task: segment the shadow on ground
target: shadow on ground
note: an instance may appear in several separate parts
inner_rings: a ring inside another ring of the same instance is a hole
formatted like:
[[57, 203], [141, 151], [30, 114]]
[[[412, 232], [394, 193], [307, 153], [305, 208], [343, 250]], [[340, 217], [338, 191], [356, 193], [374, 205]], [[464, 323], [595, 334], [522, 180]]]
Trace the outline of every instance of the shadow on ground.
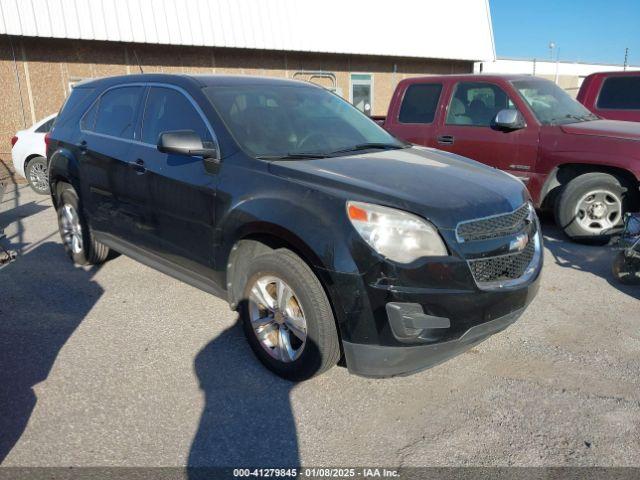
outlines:
[[[105, 291], [94, 278], [99, 268], [76, 268], [64, 253], [62, 246], [53, 239], [58, 233], [54, 230], [36, 241], [27, 241], [23, 219], [46, 208], [37, 202], [24, 202], [20, 186], [8, 192], [0, 208], [0, 220], [4, 226], [12, 225], [12, 234], [2, 242], [20, 253], [16, 260], [0, 269], [0, 465], [17, 443], [25, 430], [38, 400], [33, 386], [46, 380], [61, 350]], [[187, 465], [190, 478], [211, 477], [205, 467], [218, 466], [297, 466], [299, 462], [296, 429], [289, 397], [294, 384], [277, 377], [265, 369], [253, 355], [237, 323], [213, 339], [195, 356], [194, 369], [205, 398], [205, 405], [191, 447]], [[52, 228], [56, 224], [52, 216]]]
[[611, 266], [617, 251], [612, 247], [613, 242], [606, 246], [588, 245], [576, 243], [569, 241], [558, 227], [551, 220], [544, 218], [542, 228], [546, 248], [551, 252], [557, 265], [561, 267], [590, 273], [603, 278], [614, 288], [636, 299], [640, 299], [640, 287], [621, 284], [613, 277]]
[[102, 288], [92, 279], [98, 269], [85, 269], [74, 267], [57, 243], [45, 242], [0, 270], [0, 464], [22, 435], [37, 401], [33, 386], [46, 379], [59, 352], [103, 292]]
[[196, 434], [193, 441], [188, 461], [190, 478], [206, 478], [210, 472], [195, 467], [215, 466], [294, 467], [299, 466], [299, 458], [295, 423], [289, 399], [294, 383], [282, 379], [267, 371], [254, 357], [244, 337], [239, 322], [206, 345], [196, 356], [194, 367], [205, 397], [205, 405]]

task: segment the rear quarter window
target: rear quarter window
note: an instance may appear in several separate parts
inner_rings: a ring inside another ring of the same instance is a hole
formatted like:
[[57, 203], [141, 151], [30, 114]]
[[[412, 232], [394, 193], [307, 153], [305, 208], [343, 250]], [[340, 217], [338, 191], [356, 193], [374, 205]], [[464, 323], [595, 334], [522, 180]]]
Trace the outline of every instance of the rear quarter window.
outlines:
[[640, 110], [640, 75], [636, 76], [620, 77], [609, 77], [604, 80], [597, 102], [597, 108], [601, 109], [624, 110]]
[[58, 126], [62, 126], [71, 119], [76, 117], [76, 116], [81, 110], [81, 108], [93, 93], [95, 89], [91, 88], [77, 88], [77, 87], [72, 90], [71, 94], [63, 105], [53, 125]]
[[425, 84], [413, 84], [408, 87], [405, 93], [401, 106], [398, 119], [400, 123], [419, 123], [428, 124], [433, 122], [442, 89], [442, 84], [431, 83]]

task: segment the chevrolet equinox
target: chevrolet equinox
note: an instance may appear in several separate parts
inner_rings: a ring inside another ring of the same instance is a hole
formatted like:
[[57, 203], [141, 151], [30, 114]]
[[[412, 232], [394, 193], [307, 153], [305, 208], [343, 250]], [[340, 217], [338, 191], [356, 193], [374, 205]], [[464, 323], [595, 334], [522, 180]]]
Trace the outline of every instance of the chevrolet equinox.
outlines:
[[51, 193], [65, 250], [76, 264], [95, 264], [105, 261], [111, 249], [227, 300], [239, 314], [248, 341], [258, 359], [276, 374], [291, 380], [302, 380], [325, 371], [341, 360], [351, 372], [373, 378], [413, 373], [457, 355], [514, 322], [536, 294], [542, 263], [542, 239], [536, 214], [524, 185], [515, 177], [460, 156], [400, 141], [341, 98], [323, 88], [307, 83], [274, 78], [145, 74], [90, 80], [75, 86], [47, 139]]

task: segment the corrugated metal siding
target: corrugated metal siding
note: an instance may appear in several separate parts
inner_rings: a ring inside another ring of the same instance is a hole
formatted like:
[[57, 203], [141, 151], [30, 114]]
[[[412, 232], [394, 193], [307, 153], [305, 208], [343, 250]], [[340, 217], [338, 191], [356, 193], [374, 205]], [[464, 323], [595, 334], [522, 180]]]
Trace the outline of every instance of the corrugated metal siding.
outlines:
[[175, 0], [0, 0], [0, 34], [23, 36], [63, 38], [161, 44], [207, 46], [277, 50], [456, 59], [461, 60], [493, 60], [495, 56], [488, 0]]

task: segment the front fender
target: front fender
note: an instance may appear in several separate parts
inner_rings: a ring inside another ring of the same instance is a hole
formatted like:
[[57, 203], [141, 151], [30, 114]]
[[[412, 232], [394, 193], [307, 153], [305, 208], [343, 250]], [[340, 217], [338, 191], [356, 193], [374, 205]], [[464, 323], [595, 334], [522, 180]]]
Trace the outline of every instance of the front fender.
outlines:
[[296, 202], [293, 197], [281, 192], [279, 198], [257, 197], [249, 197], [235, 204], [218, 222], [218, 230], [220, 234], [219, 265], [225, 265], [232, 247], [242, 238], [261, 236], [277, 237], [300, 253], [313, 267], [345, 273], [357, 273], [358, 269], [349, 248], [349, 239], [352, 228], [347, 219], [343, 202], [318, 192], [308, 191], [304, 198], [298, 198]]

